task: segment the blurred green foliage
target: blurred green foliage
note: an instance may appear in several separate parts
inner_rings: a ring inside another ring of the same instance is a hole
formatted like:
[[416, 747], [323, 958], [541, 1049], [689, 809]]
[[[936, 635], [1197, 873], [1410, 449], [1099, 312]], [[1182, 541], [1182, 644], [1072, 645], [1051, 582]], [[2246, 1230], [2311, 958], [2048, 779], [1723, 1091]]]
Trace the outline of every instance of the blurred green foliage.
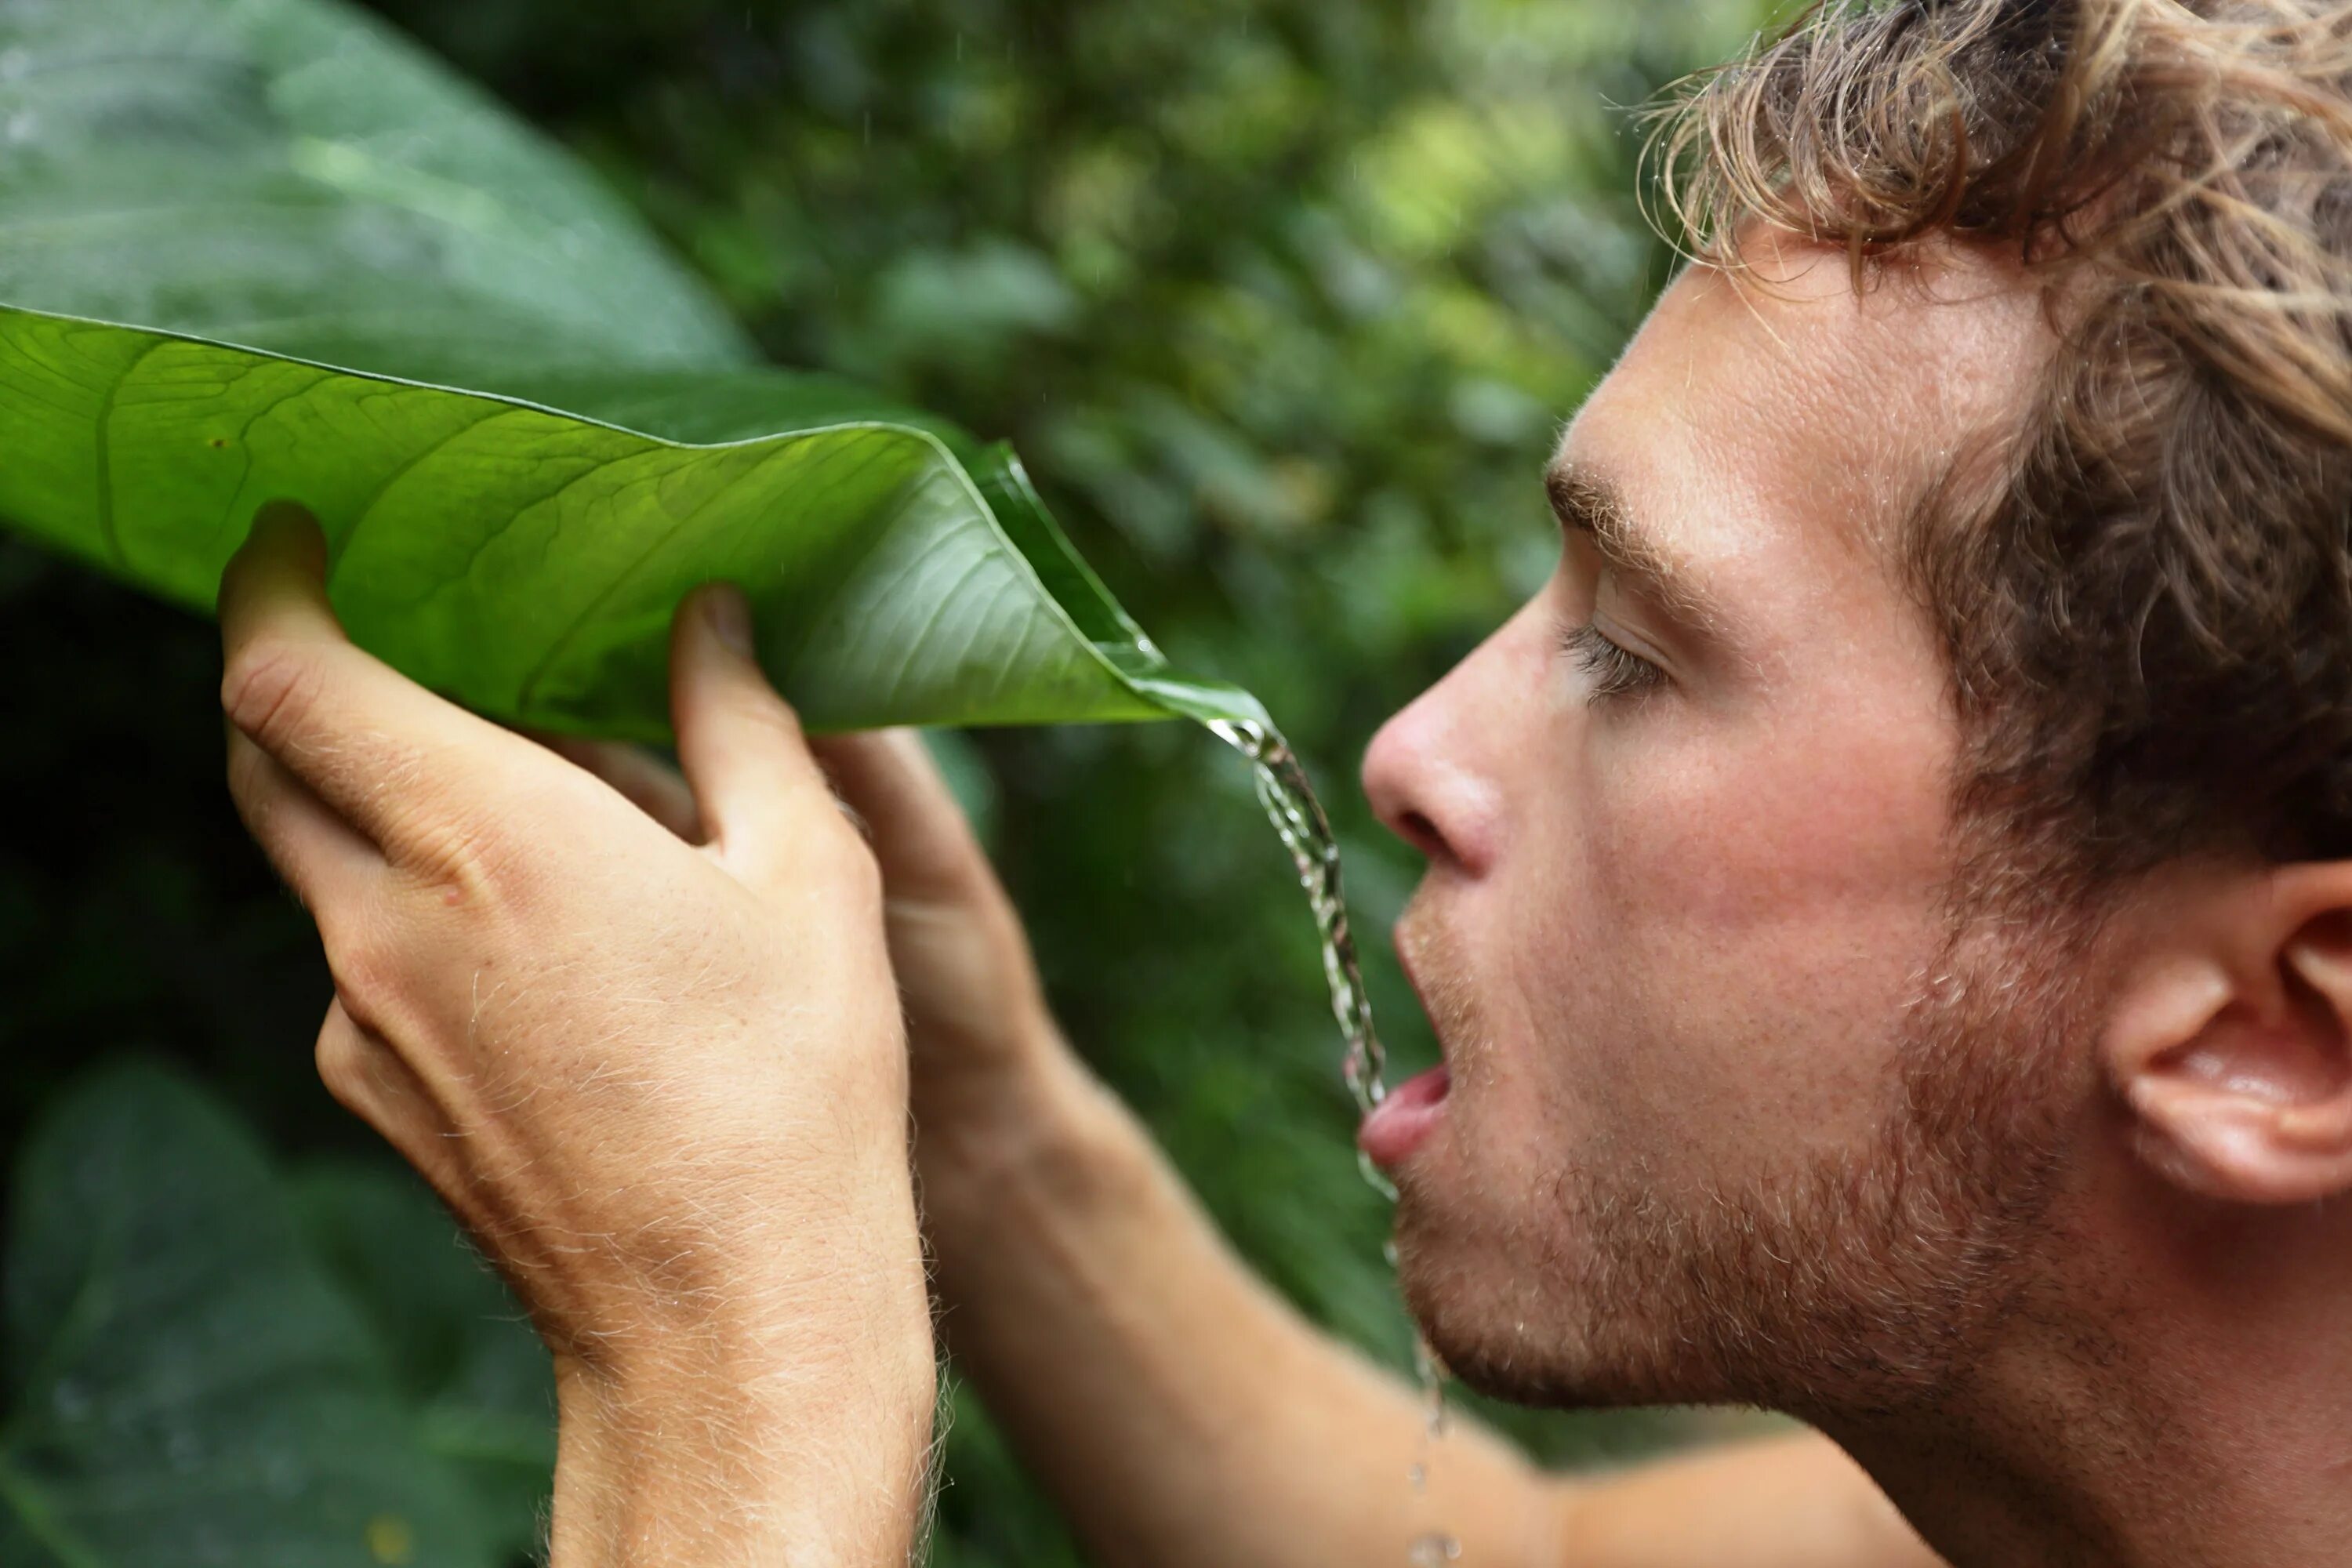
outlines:
[[[1630, 8], [1532, 0], [374, 0], [375, 6], [589, 157], [702, 269], [779, 362], [848, 374], [1018, 446], [1081, 549], [1179, 664], [1257, 691], [1322, 783], [1345, 848], [1360, 927], [1378, 933], [1410, 894], [1415, 861], [1371, 824], [1349, 776], [1373, 729], [1494, 626], [1548, 573], [1557, 545], [1537, 478], [1559, 423], [1605, 369], [1671, 263], [1635, 211], [1630, 106], [1673, 76], [1730, 52], [1762, 18], [1754, 0], [1674, 0]], [[992, 836], [1072, 1037], [1146, 1118], [1246, 1255], [1311, 1313], [1399, 1367], [1410, 1342], [1380, 1250], [1384, 1205], [1359, 1182], [1310, 923], [1239, 763], [1188, 725], [982, 735], [964, 762], [992, 797]], [[314, 939], [238, 831], [220, 784], [211, 631], [11, 543], [0, 546], [1, 785], [21, 812], [0, 851], [0, 1134], [14, 1151], [33, 1111], [103, 1045], [165, 1051], [228, 1096], [286, 1158], [381, 1157], [311, 1079], [308, 1044], [329, 992]], [[952, 1437], [938, 1562], [1011, 1565], [1076, 1562], [1065, 1534], [969, 1399]], [[1538, 1454], [1566, 1463], [1654, 1441], [1662, 1420], [1506, 1416]], [[1370, 976], [1391, 1048], [1406, 1067], [1432, 1055], [1410, 994], [1377, 940]]]

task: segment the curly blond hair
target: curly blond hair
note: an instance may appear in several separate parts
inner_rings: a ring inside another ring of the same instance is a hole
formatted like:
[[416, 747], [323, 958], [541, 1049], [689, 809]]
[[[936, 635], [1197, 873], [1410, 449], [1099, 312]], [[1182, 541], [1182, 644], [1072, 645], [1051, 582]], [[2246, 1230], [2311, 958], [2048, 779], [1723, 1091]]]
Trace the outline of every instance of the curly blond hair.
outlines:
[[2008, 429], [1932, 486], [1906, 532], [1903, 564], [1945, 639], [1968, 752], [1962, 791], [1969, 816], [2039, 847], [2032, 875], [2063, 869], [2096, 883], [2195, 849], [2251, 849], [2275, 858], [2352, 856], [2352, 5], [2338, 0], [1823, 0], [1784, 34], [1671, 95], [1651, 146], [1663, 213], [1703, 258], [1737, 268], [1742, 235], [1760, 221], [1845, 247], [1860, 283], [1881, 259], [1933, 240], [2006, 250], [2042, 281], [2063, 346]]

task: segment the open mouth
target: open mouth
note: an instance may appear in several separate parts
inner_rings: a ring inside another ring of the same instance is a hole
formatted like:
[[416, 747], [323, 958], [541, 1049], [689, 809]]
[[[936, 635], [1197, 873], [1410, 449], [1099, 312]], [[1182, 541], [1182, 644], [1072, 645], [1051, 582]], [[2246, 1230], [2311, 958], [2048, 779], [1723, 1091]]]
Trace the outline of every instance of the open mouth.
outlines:
[[1393, 1172], [1423, 1143], [1441, 1121], [1450, 1085], [1449, 1070], [1442, 1065], [1428, 1069], [1394, 1087], [1363, 1120], [1358, 1132], [1358, 1146], [1381, 1170]]

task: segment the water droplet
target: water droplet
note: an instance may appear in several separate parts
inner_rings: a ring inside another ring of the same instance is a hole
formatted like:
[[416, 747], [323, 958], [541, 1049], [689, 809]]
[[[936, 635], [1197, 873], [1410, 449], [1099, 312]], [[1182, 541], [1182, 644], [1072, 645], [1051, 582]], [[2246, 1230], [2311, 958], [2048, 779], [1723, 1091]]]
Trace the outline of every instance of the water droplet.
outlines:
[[1427, 1432], [1432, 1438], [1444, 1436], [1446, 1423], [1446, 1408], [1444, 1401], [1444, 1385], [1448, 1373], [1444, 1363], [1423, 1334], [1415, 1331], [1414, 1362], [1417, 1377], [1424, 1397]]
[[1433, 1531], [1416, 1539], [1410, 1549], [1409, 1560], [1414, 1568], [1435, 1568], [1459, 1559], [1462, 1549], [1458, 1539], [1449, 1533]]

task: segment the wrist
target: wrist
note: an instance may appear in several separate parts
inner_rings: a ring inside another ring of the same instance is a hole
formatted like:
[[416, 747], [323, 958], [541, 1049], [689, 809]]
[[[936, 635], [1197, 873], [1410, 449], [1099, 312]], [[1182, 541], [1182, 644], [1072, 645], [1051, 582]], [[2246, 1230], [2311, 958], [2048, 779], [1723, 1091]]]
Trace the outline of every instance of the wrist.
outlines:
[[1162, 1174], [1156, 1152], [1122, 1103], [1066, 1047], [992, 1085], [987, 1096], [962, 1103], [952, 1121], [919, 1122], [917, 1143], [925, 1231], [930, 1246], [933, 1287], [946, 1310], [940, 1325], [958, 1355], [972, 1353], [974, 1345], [1048, 1278], [1058, 1278], [1106, 1225], [1116, 1226]]
[[1023, 1047], [956, 1072], [919, 1071], [911, 1101], [916, 1130], [915, 1154], [928, 1217], [958, 1205], [968, 1195], [975, 1206], [988, 1207], [988, 1190], [1003, 1181], [1024, 1182], [1047, 1169], [1082, 1159], [1107, 1120], [1118, 1114], [1116, 1100], [1063, 1039], [1049, 1018], [1025, 1033]]
[[558, 1358], [559, 1448], [551, 1534], [550, 1568], [662, 1568], [686, 1562], [719, 1568], [803, 1562], [851, 1568], [904, 1568], [927, 1498], [936, 1376], [926, 1311], [916, 1329], [869, 1321], [845, 1335], [842, 1325], [809, 1326], [788, 1345], [769, 1335], [679, 1335], [589, 1363], [572, 1356]]
[[[904, 1568], [923, 1500], [937, 1384], [930, 1308], [904, 1152], [870, 1179], [835, 1155], [835, 1180], [822, 1205], [778, 1195], [738, 1207], [748, 1219], [675, 1248], [661, 1272], [606, 1283], [591, 1331], [558, 1352], [559, 1445], [551, 1568], [665, 1568], [685, 1562], [721, 1568], [782, 1562]], [[756, 1194], [757, 1173], [739, 1171], [738, 1185]]]

